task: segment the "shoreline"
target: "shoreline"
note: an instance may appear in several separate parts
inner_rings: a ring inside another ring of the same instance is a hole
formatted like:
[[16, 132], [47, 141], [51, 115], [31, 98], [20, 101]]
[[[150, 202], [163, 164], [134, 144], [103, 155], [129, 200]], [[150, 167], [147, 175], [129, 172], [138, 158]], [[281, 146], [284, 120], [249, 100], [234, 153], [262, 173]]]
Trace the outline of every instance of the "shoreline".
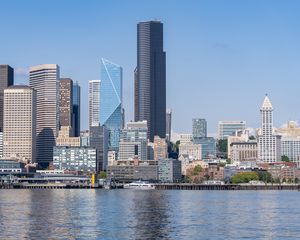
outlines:
[[[201, 184], [171, 183], [167, 183], [163, 184], [155, 184], [155, 190], [194, 190], [199, 191], [206, 190], [225, 191], [223, 190], [232, 191], [255, 190], [280, 190], [278, 191], [287, 190], [300, 191], [300, 185], [290, 184], [269, 184], [265, 185], [261, 184], [260, 185], [244, 184], [219, 184], [221, 185], [213, 184], [210, 185], [206, 184]], [[19, 184], [0, 185], [0, 190], [9, 189], [105, 189], [101, 186], [81, 185], [72, 184], [72, 185], [61, 183], [54, 183], [36, 184], [27, 184], [23, 185]], [[123, 189], [123, 185], [119, 185], [117, 189]]]

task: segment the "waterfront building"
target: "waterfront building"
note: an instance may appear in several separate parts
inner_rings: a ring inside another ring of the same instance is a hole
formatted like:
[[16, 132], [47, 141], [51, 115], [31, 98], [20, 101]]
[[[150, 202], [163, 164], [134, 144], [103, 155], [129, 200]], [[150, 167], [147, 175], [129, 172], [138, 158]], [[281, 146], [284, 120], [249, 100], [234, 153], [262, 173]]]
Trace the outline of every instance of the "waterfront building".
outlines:
[[4, 102], [3, 104], [4, 98], [4, 89], [14, 84], [14, 70], [11, 66], [7, 65], [0, 65], [0, 132], [3, 132], [3, 116], [4, 106], [3, 108]]
[[70, 126], [61, 126], [61, 128], [56, 139], [56, 146], [63, 146], [76, 147], [80, 147], [81, 145], [81, 138], [79, 137], [72, 137], [72, 130]]
[[74, 136], [73, 131], [72, 119], [73, 113], [73, 83], [72, 79], [68, 78], [61, 78], [59, 82], [59, 87], [60, 91], [59, 96], [59, 124], [60, 128], [63, 126], [69, 126], [72, 130], [71, 136]]
[[186, 176], [187, 172], [187, 169], [193, 168], [198, 165], [199, 165], [203, 168], [207, 168], [209, 164], [201, 160], [191, 160], [188, 155], [180, 155], [178, 159], [181, 163], [181, 167], [182, 175]]
[[166, 112], [166, 139], [169, 143], [171, 140], [171, 134], [172, 118], [172, 111], [171, 109], [167, 109]]
[[160, 159], [158, 162], [158, 175], [159, 181], [167, 183], [180, 182], [181, 182], [181, 163], [179, 160], [171, 159]]
[[256, 162], [258, 158], [257, 143], [258, 142], [252, 141], [254, 142], [249, 141], [251, 142], [234, 142], [230, 144], [231, 154], [230, 152], [231, 159], [231, 163], [234, 164], [239, 164], [242, 162]]
[[152, 143], [155, 135], [165, 139], [166, 131], [166, 54], [163, 49], [163, 23], [156, 21], [138, 22], [137, 29], [137, 66], [134, 73], [135, 77], [135, 84], [134, 82], [135, 90], [135, 121], [139, 121], [146, 120], [148, 125], [148, 137]]
[[299, 180], [299, 171], [296, 164], [291, 162], [278, 162], [276, 163], [272, 163], [267, 166], [267, 170], [271, 175], [273, 180], [277, 182], [278, 180], [280, 183], [285, 182], [292, 182], [294, 183], [297, 177]]
[[192, 120], [192, 130], [193, 138], [206, 138], [207, 136], [207, 123], [205, 119], [196, 118]]
[[188, 142], [190, 143], [180, 144], [179, 147], [179, 156], [182, 155], [187, 155], [190, 160], [201, 160], [202, 158], [202, 153], [201, 146], [200, 144], [196, 144], [192, 142]]
[[118, 150], [119, 146], [120, 132], [122, 128], [123, 122], [122, 93], [122, 68], [118, 65], [107, 60], [102, 58], [101, 63], [101, 76], [100, 99], [100, 123], [108, 129], [109, 133], [109, 150]]
[[89, 101], [89, 127], [94, 126], [99, 126], [100, 124], [100, 95], [101, 81], [99, 80], [93, 80], [89, 81], [89, 95], [88, 93]]
[[167, 156], [167, 144], [165, 139], [161, 138], [158, 136], [154, 136], [153, 149], [154, 156], [154, 160], [165, 159]]
[[275, 135], [273, 129], [273, 109], [272, 105], [268, 96], [266, 95], [264, 99], [263, 103], [260, 109], [261, 114], [262, 126], [258, 133], [258, 156], [259, 160], [264, 162], [271, 163], [277, 162], [280, 161], [281, 157], [281, 138], [279, 135]]
[[232, 136], [236, 131], [243, 130], [246, 128], [246, 122], [244, 121], [219, 121], [218, 126], [218, 138], [221, 140], [226, 139], [229, 137], [227, 136]]
[[89, 172], [93, 172], [93, 173], [97, 172], [97, 152], [95, 148], [91, 147], [73, 147], [61, 146], [57, 146], [53, 148], [53, 165], [54, 169], [59, 170], [76, 171], [85, 172], [85, 173]]
[[77, 82], [74, 84], [73, 85], [73, 99], [72, 97], [73, 108], [72, 113], [73, 111], [72, 122], [73, 129], [74, 135], [74, 137], [79, 137], [80, 135], [80, 116], [81, 118], [80, 109], [80, 105], [81, 107], [80, 101], [81, 93], [81, 89]]
[[119, 160], [126, 160], [133, 159], [137, 155], [139, 160], [147, 160], [147, 123], [146, 121], [142, 121], [140, 122], [130, 122], [128, 123], [126, 128], [121, 131], [119, 147]]
[[36, 145], [37, 153], [36, 158], [39, 165], [43, 167], [48, 167], [49, 163], [53, 161], [53, 148], [55, 145], [55, 140], [57, 136], [59, 128], [59, 106], [58, 102], [59, 96], [59, 78], [60, 80], [59, 66], [55, 64], [45, 64], [41, 65], [30, 67], [29, 77], [29, 81], [30, 87], [34, 88], [37, 92], [37, 99], [36, 103], [37, 107], [36, 127], [37, 135]]
[[218, 163], [208, 163], [208, 167], [204, 168], [195, 175], [194, 172], [194, 166], [186, 170], [186, 175], [191, 179], [193, 183], [198, 183], [209, 180], [222, 181], [224, 180], [224, 167], [222, 167], [218, 166]]
[[158, 168], [157, 161], [146, 161], [138, 162], [138, 164], [134, 164], [134, 161], [125, 161], [125, 163], [118, 161], [118, 164], [109, 166], [108, 167], [107, 175], [109, 176], [113, 176], [115, 180], [124, 181], [132, 181], [136, 180], [151, 181], [157, 181], [158, 179]]
[[107, 157], [108, 151], [108, 150], [109, 133], [105, 126], [90, 126], [89, 135], [89, 143], [90, 147], [92, 147], [96, 148], [97, 152], [97, 171], [99, 171], [106, 170], [107, 166], [108, 156]]
[[248, 142], [249, 140], [249, 131], [247, 130], [239, 130], [238, 132], [237, 130], [233, 136], [228, 136], [227, 141], [227, 155], [228, 159], [231, 159], [231, 144], [233, 143]]
[[4, 173], [8, 174], [15, 173], [21, 173], [24, 169], [25, 165], [24, 163], [19, 161], [15, 159], [0, 159], [0, 173]]
[[29, 162], [36, 162], [36, 101], [37, 99], [36, 92], [34, 89], [27, 86], [15, 85], [17, 86], [11, 86], [4, 90], [4, 128], [3, 137], [4, 135], [3, 144], [3, 157], [8, 158], [15, 157], [19, 159], [23, 159]]
[[216, 140], [212, 137], [208, 137], [206, 138], [199, 138], [193, 139], [193, 143], [196, 144], [200, 144], [201, 146], [202, 155], [202, 159], [204, 159], [216, 157]]

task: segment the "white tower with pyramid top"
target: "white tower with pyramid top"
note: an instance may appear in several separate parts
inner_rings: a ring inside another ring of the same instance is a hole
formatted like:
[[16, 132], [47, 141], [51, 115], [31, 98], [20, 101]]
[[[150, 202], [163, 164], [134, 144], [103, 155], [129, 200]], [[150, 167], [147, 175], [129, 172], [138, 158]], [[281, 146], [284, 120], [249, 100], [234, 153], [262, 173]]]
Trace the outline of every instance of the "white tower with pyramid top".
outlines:
[[280, 161], [281, 156], [280, 152], [280, 136], [276, 136], [274, 133], [273, 128], [273, 108], [270, 100], [267, 94], [264, 99], [263, 103], [260, 109], [262, 126], [259, 132], [258, 137], [258, 156], [259, 160], [264, 162], [271, 163]]

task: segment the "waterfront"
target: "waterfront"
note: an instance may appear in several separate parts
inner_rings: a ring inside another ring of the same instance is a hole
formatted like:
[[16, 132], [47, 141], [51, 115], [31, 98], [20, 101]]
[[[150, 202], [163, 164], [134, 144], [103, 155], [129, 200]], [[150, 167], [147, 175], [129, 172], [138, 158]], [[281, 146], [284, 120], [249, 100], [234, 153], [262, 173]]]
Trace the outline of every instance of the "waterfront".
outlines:
[[262, 239], [295, 238], [300, 236], [300, 225], [297, 212], [300, 212], [299, 191], [164, 191], [107, 190], [87, 189], [60, 189], [56, 190], [44, 189], [25, 189], [23, 190], [0, 190], [0, 239], [151, 239], [155, 238], [174, 239], [225, 239], [258, 238]]

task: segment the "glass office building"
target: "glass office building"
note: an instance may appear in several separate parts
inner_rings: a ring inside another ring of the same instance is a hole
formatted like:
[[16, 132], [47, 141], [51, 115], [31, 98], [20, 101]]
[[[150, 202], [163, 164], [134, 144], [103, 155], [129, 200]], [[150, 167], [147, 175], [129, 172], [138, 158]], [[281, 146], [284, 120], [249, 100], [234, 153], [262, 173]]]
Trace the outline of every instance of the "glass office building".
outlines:
[[122, 126], [123, 117], [122, 108], [122, 68], [118, 65], [102, 58], [101, 63], [101, 77], [100, 100], [100, 124], [106, 127], [109, 131], [109, 150], [118, 150], [119, 145], [120, 133]]
[[201, 144], [202, 152], [202, 159], [206, 159], [211, 157], [215, 157], [216, 155], [216, 140], [212, 137], [209, 137], [205, 138], [197, 138], [193, 139], [193, 143], [197, 144]]

